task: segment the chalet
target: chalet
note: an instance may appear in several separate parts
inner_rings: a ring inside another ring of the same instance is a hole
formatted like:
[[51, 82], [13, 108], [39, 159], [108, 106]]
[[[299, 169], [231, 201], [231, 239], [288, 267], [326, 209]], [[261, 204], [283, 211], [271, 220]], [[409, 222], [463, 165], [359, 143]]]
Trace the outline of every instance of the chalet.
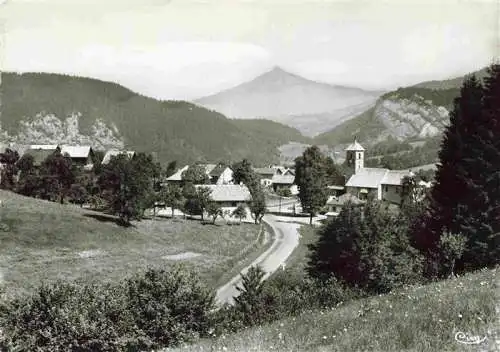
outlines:
[[81, 146], [61, 145], [61, 154], [66, 155], [70, 157], [73, 164], [82, 168], [85, 170], [92, 170], [93, 166], [93, 158], [94, 154], [93, 149], [89, 146]]
[[272, 168], [273, 167], [269, 167], [267, 168], [254, 168], [253, 171], [259, 176], [261, 185], [268, 187], [272, 184], [272, 179], [275, 174], [276, 174], [276, 169]]
[[[197, 164], [205, 168], [205, 171], [209, 179], [210, 184], [219, 185], [228, 185], [233, 183], [233, 172], [231, 168], [222, 164]], [[171, 183], [182, 184], [182, 173], [189, 169], [189, 165], [186, 165], [178, 170], [172, 175], [166, 179], [167, 183]]]
[[135, 151], [123, 151], [117, 150], [111, 149], [113, 150], [108, 150], [105, 154], [101, 163], [104, 165], [109, 164], [112, 158], [122, 154], [126, 154], [130, 159], [134, 158], [136, 154]]
[[375, 199], [382, 200], [395, 204], [401, 204], [402, 182], [404, 177], [410, 177], [414, 174], [408, 170], [391, 170], [383, 168], [364, 168], [364, 153], [365, 149], [355, 140], [346, 150], [346, 159], [349, 166], [354, 169], [354, 173], [347, 182], [345, 186], [347, 193], [355, 196], [360, 199], [364, 200], [371, 196]]
[[344, 194], [345, 192], [345, 188], [344, 186], [334, 185], [329, 185], [331, 186], [327, 186], [327, 195], [330, 196], [334, 196], [338, 197]]
[[212, 168], [208, 174], [210, 181], [211, 184], [222, 185], [228, 185], [233, 184], [233, 170], [229, 167], [222, 164], [220, 164], [213, 168]]
[[219, 185], [213, 184], [211, 185], [198, 185], [195, 187], [199, 188], [201, 187], [208, 188], [211, 192], [210, 196], [213, 201], [219, 204], [222, 209], [226, 214], [231, 213], [237, 208], [239, 204], [244, 204], [246, 208], [247, 212], [247, 218], [250, 214], [248, 207], [248, 205], [252, 198], [249, 190], [246, 186], [242, 185]]
[[179, 169], [173, 174], [166, 179], [167, 183], [174, 184], [182, 184], [182, 173], [188, 169], [189, 167], [189, 165], [187, 165]]
[[326, 206], [327, 211], [326, 216], [337, 216], [345, 205], [349, 202], [354, 205], [361, 205], [366, 202], [353, 195], [349, 193], [346, 193], [340, 196], [330, 196], [327, 201]]
[[24, 151], [23, 156], [30, 155], [33, 159], [33, 165], [36, 167], [40, 167], [45, 160], [51, 155], [55, 153], [56, 151], [60, 151], [60, 147], [56, 145], [50, 145], [52, 146], [44, 145], [33, 145]]
[[285, 189], [289, 189], [292, 195], [294, 195], [298, 194], [298, 187], [294, 184], [295, 176], [293, 175], [287, 174], [283, 174], [281, 175], [274, 175], [272, 178], [272, 187], [275, 192], [277, 192], [280, 190]]

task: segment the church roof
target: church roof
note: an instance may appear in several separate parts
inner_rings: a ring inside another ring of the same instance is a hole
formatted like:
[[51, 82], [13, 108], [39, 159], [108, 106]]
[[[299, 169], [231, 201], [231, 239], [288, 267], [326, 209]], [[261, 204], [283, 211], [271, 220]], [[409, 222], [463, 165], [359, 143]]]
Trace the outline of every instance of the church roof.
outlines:
[[365, 150], [356, 140], [346, 148], [346, 151], [365, 151]]

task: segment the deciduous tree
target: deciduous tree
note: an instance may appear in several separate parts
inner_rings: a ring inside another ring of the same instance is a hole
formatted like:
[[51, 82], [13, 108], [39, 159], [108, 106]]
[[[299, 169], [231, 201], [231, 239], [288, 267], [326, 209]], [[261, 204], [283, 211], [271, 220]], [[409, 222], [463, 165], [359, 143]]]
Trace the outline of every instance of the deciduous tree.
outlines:
[[295, 160], [295, 184], [298, 185], [299, 191], [298, 195], [301, 202], [302, 207], [304, 211], [310, 214], [310, 224], [312, 224], [312, 217], [325, 205], [327, 198], [326, 188], [328, 183], [324, 157], [317, 146], [313, 146], [306, 149], [303, 154]]

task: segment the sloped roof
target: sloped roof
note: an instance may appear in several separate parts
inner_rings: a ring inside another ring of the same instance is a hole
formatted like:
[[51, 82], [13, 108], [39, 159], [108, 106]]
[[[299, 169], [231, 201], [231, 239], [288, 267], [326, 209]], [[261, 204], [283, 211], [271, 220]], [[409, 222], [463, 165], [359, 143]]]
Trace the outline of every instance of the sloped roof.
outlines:
[[68, 154], [71, 158], [87, 158], [90, 154], [91, 150], [91, 146], [76, 146], [65, 145], [61, 146], [61, 152], [64, 156], [64, 154]]
[[355, 140], [353, 143], [348, 146], [345, 150], [348, 151], [364, 151], [365, 149]]
[[172, 175], [167, 178], [167, 181], [182, 181], [182, 173], [188, 169], [189, 167], [189, 165], [187, 165], [179, 169]]
[[290, 184], [290, 185], [294, 183], [295, 177], [294, 175], [274, 175], [272, 178], [272, 183], [275, 184]]
[[204, 187], [211, 190], [210, 196], [213, 201], [221, 202], [225, 201], [232, 202], [242, 202], [251, 200], [251, 196], [250, 192], [246, 186], [242, 185], [195, 185], [196, 188]]
[[346, 193], [338, 197], [334, 196], [330, 196], [327, 201], [327, 205], [336, 205], [340, 206], [350, 201], [354, 204], [362, 204], [365, 202], [355, 196], [349, 193]]
[[363, 168], [358, 170], [355, 174], [350, 177], [346, 184], [346, 187], [353, 187], [374, 188], [378, 188], [384, 178], [386, 174], [389, 170], [384, 168]]
[[276, 169], [272, 168], [253, 168], [254, 172], [259, 175], [274, 175], [276, 173]]
[[346, 188], [343, 186], [335, 185], [334, 185], [327, 186], [327, 189], [339, 190], [343, 190]]
[[33, 157], [34, 165], [37, 166], [41, 165], [45, 160], [48, 156], [52, 155], [56, 150], [56, 148], [52, 149], [33, 149], [29, 148], [31, 149], [26, 150], [24, 154], [22, 155], [30, 155]]
[[206, 169], [205, 170], [205, 171], [207, 175], [211, 175], [210, 174], [217, 166], [217, 164], [198, 164]]
[[210, 171], [209, 176], [214, 177], [219, 177], [225, 170], [229, 168], [230, 169], [228, 166], [222, 165], [217, 165], [215, 168]]
[[135, 151], [128, 151], [112, 150], [108, 150], [105, 154], [102, 161], [102, 164], [108, 164], [111, 160], [112, 157], [115, 157], [121, 154], [125, 154], [130, 158], [131, 158], [135, 155]]
[[40, 145], [31, 145], [27, 148], [29, 149], [36, 150], [34, 149], [50, 150], [54, 150], [58, 148], [58, 146], [57, 144], [53, 145], [48, 145], [42, 144]]
[[404, 177], [412, 175], [410, 171], [402, 170], [388, 170], [381, 182], [381, 184], [388, 185], [401, 185]]

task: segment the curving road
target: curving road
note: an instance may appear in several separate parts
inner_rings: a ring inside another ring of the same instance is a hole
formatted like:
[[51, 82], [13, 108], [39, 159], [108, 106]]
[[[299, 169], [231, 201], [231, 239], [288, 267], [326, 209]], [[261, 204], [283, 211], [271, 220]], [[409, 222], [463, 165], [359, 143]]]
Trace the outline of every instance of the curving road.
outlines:
[[[290, 221], [297, 221], [293, 218], [281, 217], [268, 214], [264, 216], [263, 221], [271, 227], [275, 235], [274, 240], [270, 248], [263, 253], [253, 262], [241, 272], [245, 274], [251, 266], [259, 265], [266, 273], [264, 279], [268, 277], [282, 265], [298, 245], [300, 236], [298, 230], [302, 224]], [[237, 275], [226, 284], [218, 289], [216, 295], [217, 304], [220, 305], [226, 303], [233, 304], [233, 297], [239, 294], [235, 287], [241, 284], [241, 275]]]

